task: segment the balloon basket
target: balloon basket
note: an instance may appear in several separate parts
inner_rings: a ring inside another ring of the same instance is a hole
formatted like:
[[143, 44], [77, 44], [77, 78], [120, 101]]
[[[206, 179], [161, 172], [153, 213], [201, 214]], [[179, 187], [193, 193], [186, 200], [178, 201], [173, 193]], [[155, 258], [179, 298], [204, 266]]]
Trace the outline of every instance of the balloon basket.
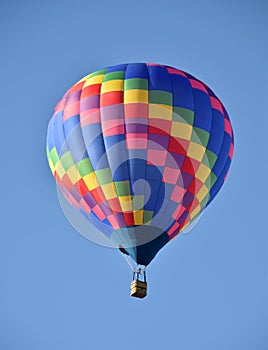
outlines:
[[138, 280], [133, 280], [130, 287], [130, 295], [133, 297], [140, 298], [144, 298], [147, 294], [147, 282], [142, 281]]
[[147, 285], [145, 267], [143, 267], [143, 268], [138, 265], [134, 271], [133, 272], [133, 280], [130, 287], [130, 294], [132, 297], [141, 298], [141, 299], [145, 297], [147, 294]]

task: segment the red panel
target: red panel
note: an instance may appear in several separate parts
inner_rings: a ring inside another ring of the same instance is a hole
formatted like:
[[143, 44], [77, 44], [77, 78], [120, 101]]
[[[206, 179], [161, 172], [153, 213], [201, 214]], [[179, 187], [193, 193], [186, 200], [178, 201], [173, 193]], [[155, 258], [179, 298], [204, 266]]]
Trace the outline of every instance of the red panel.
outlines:
[[83, 179], [80, 179], [75, 185], [76, 189], [78, 190], [82, 197], [84, 197], [89, 191]]
[[55, 114], [58, 112], [63, 110], [66, 102], [66, 97], [65, 97], [61, 99], [57, 104], [55, 108]]
[[108, 215], [107, 218], [108, 220], [111, 224], [114, 229], [119, 229], [120, 227], [119, 222], [118, 224], [117, 220], [114, 215]]
[[81, 99], [85, 98], [89, 96], [96, 95], [100, 95], [101, 84], [95, 84], [88, 86], [83, 89], [81, 93]]
[[113, 213], [121, 213], [122, 211], [120, 203], [118, 199], [119, 198], [114, 198], [107, 200], [107, 201], [110, 208]]
[[71, 117], [76, 115], [80, 114], [80, 101], [76, 101], [76, 102], [70, 104], [65, 107], [64, 110], [63, 121], [65, 121]]
[[123, 213], [124, 218], [127, 226], [133, 226], [135, 224], [134, 221], [133, 213]]
[[99, 205], [95, 205], [92, 210], [97, 216], [102, 222], [106, 217], [102, 210], [101, 209]]
[[124, 92], [122, 91], [114, 91], [112, 92], [108, 92], [100, 95], [100, 107], [103, 107], [115, 104], [119, 104], [123, 103], [124, 99]]
[[191, 183], [187, 190], [193, 194], [197, 194], [203, 185], [203, 182], [196, 178], [194, 178]]
[[148, 117], [148, 104], [144, 103], [128, 103], [124, 105], [124, 110], [125, 118], [143, 118], [147, 119]]
[[64, 174], [63, 178], [62, 176], [62, 182], [65, 186], [69, 192], [70, 192], [73, 186], [73, 185], [69, 178], [67, 174]]
[[182, 167], [182, 171], [192, 175], [195, 176], [196, 171], [200, 165], [200, 162], [197, 161], [191, 158], [187, 157], [185, 157], [184, 162]]
[[101, 187], [98, 187], [90, 191], [91, 194], [97, 203], [99, 204], [105, 201], [106, 201], [106, 199], [102, 191]]
[[91, 212], [91, 208], [89, 206], [82, 197], [79, 203], [80, 207], [88, 214]]
[[170, 137], [170, 139], [168, 147], [168, 151], [171, 152], [175, 153], [180, 154], [186, 155], [188, 149], [189, 143], [189, 141], [185, 140], [181, 140], [179, 141], [176, 139], [172, 137]]

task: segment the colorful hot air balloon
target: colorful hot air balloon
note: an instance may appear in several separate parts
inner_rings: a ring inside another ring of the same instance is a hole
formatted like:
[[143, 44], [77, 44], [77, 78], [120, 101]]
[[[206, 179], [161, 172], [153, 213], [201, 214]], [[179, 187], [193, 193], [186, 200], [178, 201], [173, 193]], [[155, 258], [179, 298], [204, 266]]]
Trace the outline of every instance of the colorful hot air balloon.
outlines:
[[229, 117], [223, 105], [208, 86], [189, 74], [172, 67], [149, 63], [132, 63], [114, 66], [91, 73], [72, 86], [57, 105], [49, 124], [47, 138], [47, 154], [50, 167], [59, 188], [69, 202], [79, 210], [88, 220], [96, 228], [125, 253], [130, 255], [139, 265], [148, 265], [163, 246], [176, 236], [194, 220], [214, 198], [223, 184], [229, 169], [233, 152], [233, 132]]

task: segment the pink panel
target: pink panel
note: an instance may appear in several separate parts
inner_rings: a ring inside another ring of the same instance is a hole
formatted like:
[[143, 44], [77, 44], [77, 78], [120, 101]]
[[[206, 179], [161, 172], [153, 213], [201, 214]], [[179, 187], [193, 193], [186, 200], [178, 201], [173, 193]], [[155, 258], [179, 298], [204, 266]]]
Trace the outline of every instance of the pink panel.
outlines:
[[152, 164], [158, 166], [164, 166], [166, 162], [167, 152], [168, 151], [156, 150], [148, 150], [147, 155], [147, 162], [148, 164]]
[[212, 96], [210, 96], [210, 98], [211, 104], [213, 108], [219, 110], [223, 115], [224, 113], [224, 112], [221, 104], [219, 100], [216, 98]]

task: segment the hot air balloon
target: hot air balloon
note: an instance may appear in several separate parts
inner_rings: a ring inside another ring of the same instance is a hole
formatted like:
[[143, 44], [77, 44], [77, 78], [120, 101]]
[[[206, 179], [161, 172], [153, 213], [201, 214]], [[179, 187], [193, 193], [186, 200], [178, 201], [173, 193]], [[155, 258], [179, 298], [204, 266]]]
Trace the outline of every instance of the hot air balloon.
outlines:
[[165, 65], [149, 63], [132, 63], [117, 65], [94, 72], [84, 77], [70, 88], [59, 102], [49, 123], [47, 135], [47, 156], [50, 167], [59, 189], [70, 204], [83, 214], [95, 229], [103, 235], [124, 254], [130, 256], [137, 264], [131, 287], [131, 295], [142, 298], [146, 295], [147, 286], [145, 268], [153, 259], [160, 249], [181, 232], [200, 215], [214, 198], [224, 183], [230, 166], [233, 152], [233, 131], [226, 109], [209, 87], [191, 75], [181, 70]]

